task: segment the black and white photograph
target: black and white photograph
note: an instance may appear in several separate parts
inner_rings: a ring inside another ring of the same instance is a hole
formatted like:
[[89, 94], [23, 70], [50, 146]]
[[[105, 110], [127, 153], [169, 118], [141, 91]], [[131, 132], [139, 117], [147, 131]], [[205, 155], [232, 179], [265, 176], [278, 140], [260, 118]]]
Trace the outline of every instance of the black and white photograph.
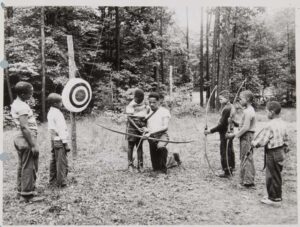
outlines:
[[0, 60], [3, 80], [2, 90], [3, 136], [1, 160], [3, 168], [2, 197], [2, 225], [230, 225], [298, 225], [296, 70], [296, 7], [291, 5], [277, 7], [273, 5], [251, 6], [183, 4], [142, 5], [142, 0], [140, 5], [106, 5], [99, 3], [91, 5], [31, 5], [11, 5], [0, 3], [4, 16], [3, 27], [3, 56]]

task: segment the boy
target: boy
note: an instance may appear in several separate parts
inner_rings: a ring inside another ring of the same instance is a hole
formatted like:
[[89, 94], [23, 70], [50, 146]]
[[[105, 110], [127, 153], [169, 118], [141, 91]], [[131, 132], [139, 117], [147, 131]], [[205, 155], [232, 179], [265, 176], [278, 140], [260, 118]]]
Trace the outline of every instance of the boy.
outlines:
[[255, 111], [252, 105], [254, 97], [250, 90], [246, 90], [240, 93], [240, 103], [243, 108], [244, 106], [242, 121], [239, 128], [238, 132], [234, 133], [228, 133], [226, 137], [230, 139], [235, 137], [240, 139], [240, 158], [241, 162], [240, 177], [240, 186], [249, 188], [254, 186], [255, 171], [253, 159], [253, 154], [249, 152], [251, 148], [251, 142], [253, 138], [255, 130], [255, 125], [256, 121], [255, 116]]
[[287, 142], [288, 138], [286, 129], [285, 124], [280, 117], [281, 106], [277, 101], [272, 101], [267, 103], [266, 109], [267, 113], [267, 116], [270, 120], [266, 127], [264, 127], [262, 131], [252, 143], [252, 147], [265, 147], [265, 154], [266, 176], [266, 185], [267, 189], [268, 197], [261, 200], [262, 203], [270, 205], [280, 205], [282, 200], [282, 181], [281, 172], [283, 167], [284, 153], [288, 152], [288, 146]]
[[27, 202], [32, 201], [38, 201], [38, 197], [34, 197], [36, 194], [35, 189], [36, 178], [37, 178], [36, 174], [38, 170], [38, 163], [39, 151], [37, 145], [37, 125], [36, 120], [30, 107], [25, 101], [29, 100], [33, 94], [33, 87], [30, 83], [26, 82], [18, 82], [15, 87], [17, 97], [14, 101], [11, 106], [11, 114], [14, 120], [19, 131], [14, 140], [14, 144], [16, 149], [18, 153], [18, 163], [17, 180], [17, 184], [18, 196], [20, 196], [21, 201]]
[[[220, 145], [221, 165], [224, 172], [224, 173], [220, 174], [219, 177], [228, 178], [231, 174], [232, 176], [232, 172], [235, 167], [235, 158], [233, 148], [233, 144], [231, 138], [228, 142], [228, 157], [226, 157], [226, 154], [227, 140], [225, 136], [228, 128], [228, 120], [230, 117], [232, 109], [232, 105], [229, 100], [230, 93], [226, 90], [222, 90], [219, 95], [219, 99], [220, 103], [224, 106], [221, 113], [221, 117], [219, 120], [218, 125], [210, 129], [205, 130], [204, 133], [205, 135], [217, 132], [219, 132], [220, 136]], [[227, 164], [227, 160], [228, 162], [228, 167]]]
[[[160, 100], [161, 98], [159, 94], [154, 92], [149, 95], [149, 103], [151, 110], [150, 114], [147, 117], [147, 128], [143, 128], [143, 131], [147, 133], [144, 136], [145, 140], [146, 138], [151, 137], [160, 139], [169, 140], [168, 132], [168, 127], [169, 121], [171, 117], [169, 110], [161, 106], [160, 105]], [[173, 167], [177, 165], [181, 164], [180, 158], [178, 153], [174, 153], [168, 157], [168, 151], [166, 147], [168, 143], [159, 141], [148, 140], [150, 148], [150, 153], [152, 165], [154, 171], [160, 171], [167, 174], [167, 168]]]
[[[145, 104], [144, 99], [144, 92], [140, 89], [136, 89], [134, 93], [134, 99], [127, 105], [125, 113], [128, 114], [128, 130], [127, 128], [128, 133], [139, 135], [142, 135], [142, 128], [146, 125], [145, 118], [151, 109]], [[135, 146], [137, 147], [137, 151], [138, 163], [137, 168], [139, 172], [143, 172], [143, 147], [142, 143], [143, 141], [139, 138], [131, 136], [127, 136], [128, 144], [128, 168], [130, 172], [133, 172], [134, 167], [133, 162], [133, 151]]]
[[67, 186], [67, 181], [68, 165], [67, 154], [70, 150], [68, 143], [68, 131], [65, 119], [60, 109], [62, 108], [62, 99], [60, 95], [55, 93], [50, 93], [47, 100], [50, 107], [49, 111], [47, 115], [48, 125], [48, 129], [50, 133], [51, 137], [52, 154], [52, 158], [50, 162], [50, 185], [54, 185], [56, 183], [58, 187], [63, 187]]

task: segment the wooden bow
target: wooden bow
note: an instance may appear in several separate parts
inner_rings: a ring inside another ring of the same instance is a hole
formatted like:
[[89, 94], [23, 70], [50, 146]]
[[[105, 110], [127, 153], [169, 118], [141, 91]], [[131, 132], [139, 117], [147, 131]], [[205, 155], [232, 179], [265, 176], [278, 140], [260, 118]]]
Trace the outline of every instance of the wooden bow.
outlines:
[[[144, 139], [144, 136], [134, 134], [126, 132], [119, 131], [114, 129], [111, 129], [105, 126], [100, 124], [96, 124], [96, 125], [101, 127], [112, 132], [118, 133], [119, 134], [131, 136]], [[177, 141], [167, 140], [159, 139], [151, 137], [148, 137], [147, 140], [159, 141], [163, 142], [179, 144], [182, 143], [189, 143], [194, 142], [194, 140], [186, 141]]]
[[[217, 84], [212, 91], [206, 105], [206, 109], [205, 122], [205, 130], [209, 129], [208, 128], [207, 119], [207, 115], [210, 102], [212, 96], [217, 88]], [[217, 175], [211, 166], [209, 160], [207, 153], [207, 136], [205, 133], [205, 148], [204, 150], [205, 154], [205, 158], [208, 164], [209, 168], [216, 177]]]

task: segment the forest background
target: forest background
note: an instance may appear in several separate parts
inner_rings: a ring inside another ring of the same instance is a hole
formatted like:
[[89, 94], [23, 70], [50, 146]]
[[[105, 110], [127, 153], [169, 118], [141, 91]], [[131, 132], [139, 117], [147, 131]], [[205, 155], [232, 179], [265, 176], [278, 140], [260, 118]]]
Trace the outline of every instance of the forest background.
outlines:
[[[177, 107], [186, 113], [195, 113], [203, 107], [206, 98], [216, 84], [219, 92], [224, 89], [229, 89], [234, 95], [243, 81], [247, 79], [244, 88], [255, 92], [257, 104], [263, 105], [267, 99], [275, 99], [287, 106], [295, 106], [295, 13], [293, 8], [276, 9], [232, 7], [220, 7], [198, 8], [201, 19], [199, 33], [189, 31], [189, 26], [181, 27], [176, 22], [174, 9], [163, 7], [28, 7], [7, 7], [5, 17], [5, 53], [9, 66], [5, 71], [4, 102], [5, 126], [10, 125], [9, 106], [15, 97], [14, 86], [20, 80], [28, 81], [34, 85], [34, 99], [32, 105], [40, 121], [45, 121], [47, 108], [45, 98], [51, 92], [61, 93], [64, 86], [68, 80], [68, 55], [66, 35], [72, 35], [74, 40], [75, 60], [77, 68], [77, 76], [89, 81], [93, 91], [93, 99], [89, 106], [82, 114], [98, 113], [107, 110], [121, 113], [130, 98], [133, 88], [139, 87], [147, 92], [158, 91], [166, 97], [167, 105], [172, 108]], [[193, 91], [199, 91], [200, 103], [193, 103], [182, 105]], [[170, 92], [170, 66], [172, 66], [173, 86], [173, 96], [169, 98]], [[219, 102], [212, 97], [211, 108], [219, 109]], [[190, 16], [186, 7], [186, 20], [194, 20]]]

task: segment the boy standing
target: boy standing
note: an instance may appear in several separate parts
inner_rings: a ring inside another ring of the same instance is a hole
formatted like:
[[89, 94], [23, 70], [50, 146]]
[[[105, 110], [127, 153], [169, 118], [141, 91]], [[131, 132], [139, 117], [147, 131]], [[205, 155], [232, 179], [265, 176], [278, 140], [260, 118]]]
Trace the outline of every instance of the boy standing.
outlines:
[[64, 116], [60, 109], [62, 106], [62, 99], [60, 95], [55, 93], [50, 93], [47, 99], [50, 106], [49, 111], [47, 115], [48, 125], [48, 129], [50, 133], [51, 137], [52, 152], [52, 158], [50, 162], [50, 184], [52, 185], [56, 183], [58, 187], [65, 187], [67, 184], [68, 162], [67, 158], [67, 154], [70, 150], [68, 143], [68, 131]]
[[270, 120], [266, 127], [263, 128], [261, 132], [257, 137], [251, 144], [254, 147], [265, 147], [265, 155], [266, 177], [266, 185], [268, 197], [261, 200], [261, 202], [270, 205], [280, 205], [282, 198], [282, 181], [281, 172], [283, 167], [284, 153], [288, 153], [288, 143], [287, 145], [288, 138], [286, 129], [285, 124], [280, 117], [281, 106], [277, 101], [272, 101], [267, 103], [266, 109], [267, 111], [267, 116]]
[[[140, 89], [136, 89], [134, 93], [134, 99], [127, 105], [126, 110], [126, 114], [128, 114], [128, 127], [127, 132], [133, 134], [138, 135], [142, 135], [142, 128], [146, 126], [146, 123], [145, 118], [151, 109], [145, 104], [144, 99], [144, 92]], [[143, 172], [143, 147], [142, 143], [143, 141], [139, 138], [131, 136], [127, 136], [128, 144], [128, 168], [130, 172], [133, 172], [134, 167], [133, 162], [133, 152], [135, 145], [137, 148], [137, 152], [138, 164], [137, 168], [139, 172]]]
[[17, 186], [18, 194], [21, 196], [20, 199], [26, 202], [31, 201], [35, 201], [37, 197], [33, 198], [36, 194], [35, 190], [36, 174], [38, 170], [38, 163], [39, 151], [37, 145], [37, 125], [36, 120], [30, 107], [25, 101], [29, 100], [32, 96], [33, 92], [33, 87], [30, 83], [26, 82], [18, 82], [15, 87], [17, 97], [14, 101], [11, 106], [11, 114], [15, 122], [18, 129], [20, 129], [14, 140], [14, 144], [18, 154]]
[[246, 90], [240, 93], [240, 104], [244, 107], [242, 121], [239, 128], [238, 132], [234, 133], [228, 133], [226, 137], [230, 139], [235, 137], [240, 139], [240, 158], [241, 162], [240, 177], [240, 185], [244, 187], [253, 187], [254, 185], [255, 171], [253, 159], [253, 154], [249, 152], [251, 148], [251, 142], [253, 138], [255, 130], [255, 125], [256, 121], [255, 116], [255, 111], [252, 105], [254, 97], [250, 90]]
[[[228, 128], [228, 120], [230, 116], [232, 109], [232, 105], [229, 101], [229, 97], [230, 95], [229, 91], [225, 90], [224, 90], [220, 92], [219, 96], [219, 100], [223, 108], [221, 112], [221, 117], [219, 120], [218, 125], [210, 129], [205, 130], [204, 133], [205, 135], [217, 132], [219, 132], [220, 136], [220, 145], [221, 165], [224, 172], [218, 176], [221, 177], [228, 178], [232, 173], [232, 171], [235, 167], [235, 157], [234, 155], [232, 139], [229, 139], [228, 144], [228, 157], [226, 157], [226, 152], [227, 140], [225, 136]], [[227, 162], [228, 160], [228, 164], [227, 166]]]

